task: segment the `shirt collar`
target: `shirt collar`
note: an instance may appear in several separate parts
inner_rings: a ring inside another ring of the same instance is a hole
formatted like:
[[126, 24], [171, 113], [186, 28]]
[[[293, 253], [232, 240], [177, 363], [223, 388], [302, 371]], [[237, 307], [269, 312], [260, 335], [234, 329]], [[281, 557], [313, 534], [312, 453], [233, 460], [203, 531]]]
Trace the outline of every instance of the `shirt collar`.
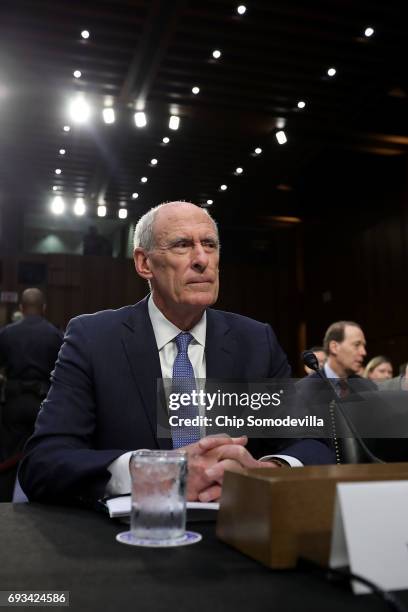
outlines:
[[334, 379], [339, 379], [339, 377], [331, 368], [328, 364], [327, 361], [324, 365], [324, 371], [327, 378]]
[[[177, 335], [183, 331], [168, 320], [158, 308], [154, 302], [151, 294], [148, 301], [148, 312], [152, 325], [158, 349], [160, 351], [165, 345], [174, 340]], [[192, 329], [189, 330], [195, 341], [205, 347], [206, 329], [206, 311], [204, 311], [203, 315], [196, 325], [194, 325]]]

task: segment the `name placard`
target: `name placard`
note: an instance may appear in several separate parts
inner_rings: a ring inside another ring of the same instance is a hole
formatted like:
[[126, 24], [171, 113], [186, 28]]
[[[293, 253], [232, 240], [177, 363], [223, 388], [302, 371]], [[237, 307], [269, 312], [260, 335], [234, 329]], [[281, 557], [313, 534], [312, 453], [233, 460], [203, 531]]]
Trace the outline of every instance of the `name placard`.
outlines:
[[[408, 480], [399, 481], [380, 481], [345, 483], [337, 483], [330, 559], [330, 567], [335, 568], [349, 566], [351, 572], [362, 576], [386, 590], [408, 589]], [[366, 594], [371, 590], [363, 584], [353, 581], [352, 587], [355, 594]]]

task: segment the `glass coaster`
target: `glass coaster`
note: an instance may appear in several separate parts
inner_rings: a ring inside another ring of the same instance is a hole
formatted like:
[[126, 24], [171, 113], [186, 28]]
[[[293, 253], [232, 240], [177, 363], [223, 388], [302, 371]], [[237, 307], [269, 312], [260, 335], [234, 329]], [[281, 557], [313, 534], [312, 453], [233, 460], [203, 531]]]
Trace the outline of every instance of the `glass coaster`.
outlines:
[[122, 532], [116, 535], [116, 540], [121, 543], [128, 545], [155, 548], [160, 548], [184, 546], [194, 544], [202, 540], [202, 535], [198, 533], [190, 531], [186, 531], [183, 537], [164, 540], [154, 540], [138, 538], [133, 535], [131, 531], [125, 531], [127, 532]]

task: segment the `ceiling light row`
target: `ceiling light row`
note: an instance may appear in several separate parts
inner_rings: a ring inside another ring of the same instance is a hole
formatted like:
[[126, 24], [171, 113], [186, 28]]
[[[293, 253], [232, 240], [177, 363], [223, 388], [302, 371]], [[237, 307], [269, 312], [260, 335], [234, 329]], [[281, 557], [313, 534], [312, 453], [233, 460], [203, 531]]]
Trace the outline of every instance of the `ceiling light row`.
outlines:
[[[51, 212], [56, 215], [60, 215], [64, 213], [66, 209], [66, 205], [63, 197], [58, 195], [54, 197], [51, 203]], [[86, 211], [86, 206], [83, 198], [77, 197], [73, 207], [73, 211], [76, 216], [81, 216], [85, 215]], [[99, 205], [97, 208], [97, 215], [100, 217], [105, 217], [107, 213], [107, 207], [104, 205]], [[122, 219], [126, 219], [128, 215], [128, 210], [124, 207], [120, 207], [118, 210], [118, 218]]]
[[[71, 114], [76, 121], [83, 122], [87, 120], [91, 113], [90, 108], [82, 97], [78, 97], [71, 105]], [[111, 124], [115, 122], [115, 110], [111, 107], [105, 107], [102, 112], [103, 119], [106, 124]], [[147, 124], [147, 118], [144, 111], [137, 111], [134, 116], [135, 125], [139, 128], [144, 128]], [[275, 134], [278, 143], [282, 145], [287, 143], [287, 136], [283, 129], [279, 129]], [[177, 115], [172, 115], [169, 120], [169, 128], [176, 131], [179, 127], [180, 119]], [[332, 66], [327, 69], [326, 74], [331, 78], [335, 76], [337, 72], [336, 68]], [[245, 5], [240, 5], [236, 8], [236, 12], [241, 16], [245, 14], [247, 9]], [[218, 49], [214, 49], [211, 56], [215, 59], [219, 59], [223, 53]], [[367, 27], [364, 32], [365, 37], [371, 37], [374, 33], [373, 27]], [[304, 100], [297, 101], [297, 108], [304, 109], [307, 103]], [[196, 85], [191, 90], [194, 96], [200, 94], [200, 87]], [[256, 156], [260, 155], [262, 151], [261, 147], [256, 147], [251, 155]], [[88, 39], [90, 35], [89, 31], [83, 30], [80, 35], [84, 39]], [[73, 75], [76, 79], [81, 78], [82, 74], [80, 70], [74, 70]], [[234, 174], [238, 176], [243, 173], [243, 167], [236, 167]], [[219, 186], [219, 191], [226, 191], [228, 187], [225, 183]], [[157, 165], [158, 160], [154, 157], [150, 162], [151, 167]], [[162, 140], [162, 144], [168, 144], [169, 138], [165, 136]], [[132, 199], [138, 199], [138, 192], [132, 192]], [[141, 177], [140, 182], [145, 184], [148, 180], [147, 177]], [[71, 126], [65, 125], [63, 130], [68, 132]], [[59, 154], [64, 156], [65, 150], [60, 148]], [[212, 205], [214, 200], [208, 199], [207, 204]], [[55, 174], [61, 174], [61, 169], [56, 169]], [[54, 185], [53, 190], [57, 189]]]
[[[90, 105], [83, 94], [77, 94], [72, 100], [69, 105], [69, 114], [72, 120], [77, 123], [86, 123], [90, 118], [92, 114], [92, 109]], [[134, 120], [136, 127], [141, 128], [147, 127], [148, 119], [144, 111], [138, 111], [134, 113]], [[103, 121], [107, 124], [111, 124], [114, 123], [116, 118], [115, 111], [112, 107], [105, 107], [102, 112]], [[180, 125], [180, 117], [176, 115], [171, 115], [169, 118], [169, 129], [174, 130], [178, 130]], [[68, 133], [71, 129], [69, 125], [65, 125], [63, 129]], [[168, 142], [163, 139], [164, 143]]]
[[[287, 135], [283, 129], [280, 129], [275, 132], [275, 137], [279, 145], [283, 145], [287, 143]], [[337, 71], [335, 67], [331, 67], [327, 69], [327, 76], [332, 77], [336, 76]], [[374, 29], [371, 27], [367, 27], [364, 32], [365, 37], [371, 37], [374, 33]], [[243, 4], [237, 7], [237, 12], [242, 15], [246, 12], [246, 8]], [[306, 102], [300, 99], [297, 103], [297, 107], [302, 110], [306, 107]], [[256, 156], [260, 155], [262, 151], [261, 147], [256, 147], [251, 155]], [[237, 167], [233, 175], [240, 176], [243, 172], [243, 168]], [[218, 191], [225, 192], [229, 187], [225, 184], [221, 184]], [[192, 90], [193, 93], [199, 93], [199, 88], [195, 86]], [[214, 202], [211, 198], [206, 201], [207, 205], [212, 205]], [[213, 58], [214, 56], [215, 50], [213, 53]]]
[[[262, 153], [262, 149], [261, 147], [257, 147], [251, 152], [251, 156], [256, 157], [260, 156]], [[244, 173], [244, 169], [240, 166], [237, 166], [233, 173], [236, 176], [240, 176]], [[220, 192], [224, 192], [228, 189], [228, 185], [226, 184], [221, 184], [218, 189]], [[214, 203], [214, 199], [207, 199], [206, 203], [209, 207], [210, 206]]]

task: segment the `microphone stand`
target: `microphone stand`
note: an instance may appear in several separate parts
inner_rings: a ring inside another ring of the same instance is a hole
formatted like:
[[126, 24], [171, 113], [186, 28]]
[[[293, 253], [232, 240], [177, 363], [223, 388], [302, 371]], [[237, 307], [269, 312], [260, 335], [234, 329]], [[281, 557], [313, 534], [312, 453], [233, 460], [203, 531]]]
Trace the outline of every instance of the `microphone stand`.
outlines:
[[[327, 378], [319, 367], [318, 360], [312, 351], [303, 351], [302, 356], [304, 364], [315, 371], [328, 387], [330, 389], [332, 396], [332, 400], [330, 403], [330, 409], [333, 421], [334, 435], [335, 433], [335, 417], [333, 407], [334, 406], [340, 414], [363, 452], [373, 463], [385, 463], [385, 462], [372, 453], [366, 445], [357, 431], [338, 400], [336, 389], [331, 380]], [[340, 459], [337, 441], [337, 436], [335, 436], [334, 441], [336, 453], [336, 458]]]

